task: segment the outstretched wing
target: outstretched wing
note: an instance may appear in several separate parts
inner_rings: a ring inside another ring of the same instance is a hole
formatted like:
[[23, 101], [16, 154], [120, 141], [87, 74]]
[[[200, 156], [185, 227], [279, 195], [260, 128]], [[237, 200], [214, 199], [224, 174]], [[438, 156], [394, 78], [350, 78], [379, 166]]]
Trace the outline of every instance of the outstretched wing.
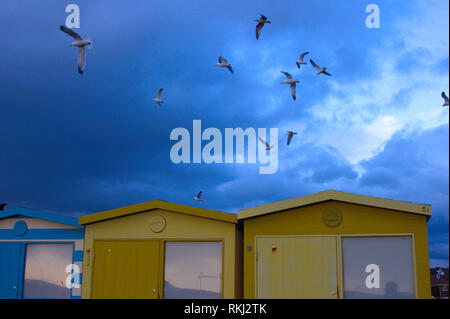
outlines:
[[308, 54], [309, 54], [309, 52], [305, 52], [301, 54], [300, 57], [300, 61], [303, 62], [304, 56]]
[[84, 40], [79, 36], [81, 35], [79, 35], [75, 32], [73, 30], [61, 25], [60, 28], [60, 30], [64, 32], [72, 37], [76, 40]]
[[270, 147], [269, 144], [260, 137], [258, 135], [258, 139], [263, 143], [267, 146], [265, 147]]
[[293, 82], [290, 86], [292, 96], [295, 101], [296, 99], [296, 84], [294, 83]]
[[449, 99], [446, 95], [444, 91], [441, 93], [441, 96], [444, 100], [447, 104], [449, 101]]
[[256, 27], [256, 38], [258, 41], [260, 34], [262, 27], [263, 29], [264, 24], [265, 23], [258, 23]]
[[163, 88], [162, 88], [158, 91], [157, 96], [158, 97], [156, 98], [161, 99], [161, 94], [163, 90]]
[[314, 68], [316, 68], [319, 72], [321, 68], [311, 59], [310, 58], [310, 62]]
[[235, 73], [234, 72], [231, 65], [228, 65], [227, 67], [231, 73]]
[[267, 17], [261, 14], [260, 13], [261, 17], [261, 20], [267, 20]]
[[198, 199], [201, 199], [202, 191], [200, 191], [197, 196]]
[[292, 79], [292, 77], [289, 73], [282, 71], [280, 72], [283, 73], [286, 77], [288, 79]]
[[81, 74], [83, 74], [85, 67], [86, 62], [86, 58], [85, 47], [78, 47], [78, 72]]
[[222, 63], [224, 59], [222, 56], [218, 56], [220, 57], [217, 59], [219, 59], [219, 63]]
[[331, 74], [326, 71], [321, 72], [326, 75], [331, 76]]
[[292, 139], [293, 135], [294, 134], [288, 134], [287, 143], [287, 145], [289, 145]]

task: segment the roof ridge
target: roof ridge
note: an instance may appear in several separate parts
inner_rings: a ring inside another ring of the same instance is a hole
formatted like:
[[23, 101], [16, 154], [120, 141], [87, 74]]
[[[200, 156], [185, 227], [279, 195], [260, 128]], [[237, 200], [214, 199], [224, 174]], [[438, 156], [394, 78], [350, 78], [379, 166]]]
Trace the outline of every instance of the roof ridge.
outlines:
[[271, 213], [298, 207], [310, 205], [326, 201], [332, 200], [357, 204], [388, 209], [425, 215], [429, 218], [431, 215], [431, 205], [414, 203], [410, 202], [365, 195], [358, 194], [335, 190], [326, 190], [319, 192], [302, 196], [279, 201], [267, 204], [239, 210], [239, 219], [243, 219]]
[[86, 215], [79, 217], [79, 223], [83, 225], [110, 219], [144, 212], [157, 209], [161, 209], [178, 213], [200, 217], [224, 221], [226, 222], [237, 223], [237, 214], [225, 212], [181, 204], [156, 199], [150, 201], [121, 207]]

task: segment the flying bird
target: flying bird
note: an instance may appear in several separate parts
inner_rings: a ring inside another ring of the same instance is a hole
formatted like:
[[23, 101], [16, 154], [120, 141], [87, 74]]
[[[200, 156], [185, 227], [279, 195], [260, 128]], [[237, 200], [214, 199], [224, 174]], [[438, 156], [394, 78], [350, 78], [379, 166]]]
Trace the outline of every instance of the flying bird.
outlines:
[[2, 203], [1, 205], [0, 203], [0, 211], [4, 210], [4, 209], [7, 204], [6, 203]]
[[216, 63], [215, 66], [224, 67], [228, 68], [231, 73], [235, 73], [234, 72], [231, 65], [230, 65], [226, 59], [221, 56], [219, 56], [219, 63]]
[[444, 100], [444, 104], [441, 106], [445, 107], [443, 106], [449, 106], [449, 99], [446, 95], [445, 92], [442, 92], [441, 95]]
[[254, 20], [259, 23], [256, 26], [256, 38], [258, 41], [260, 34], [262, 27], [263, 29], [264, 24], [268, 23], [271, 24], [271, 21], [267, 21], [267, 17], [261, 14], [261, 18]]
[[314, 61], [310, 59], [310, 61], [314, 68], [316, 68], [318, 71], [317, 75], [320, 75], [322, 73], [326, 75], [331, 76], [331, 74], [329, 74], [326, 70], [327, 68], [326, 67], [322, 67], [322, 68], [317, 65]]
[[270, 145], [260, 137], [258, 135], [258, 138], [261, 142], [265, 144], [266, 148], [266, 151], [272, 149], [274, 147], [274, 143], [273, 145]]
[[290, 145], [290, 143], [294, 134], [295, 134], [296, 136], [297, 132], [288, 131], [286, 135], [288, 135], [287, 141], [287, 145]]
[[201, 199], [202, 191], [201, 191], [196, 195], [198, 196], [194, 197], [194, 200], [199, 201], [203, 201], [205, 200]]
[[309, 52], [305, 52], [301, 54], [300, 57], [299, 61], [296, 62], [297, 67], [298, 67], [299, 70], [301, 68], [299, 67], [303, 64], [306, 64], [304, 65], [308, 64], [303, 60], [305, 55], [309, 54]]
[[280, 83], [285, 84], [290, 84], [291, 93], [294, 100], [296, 100], [296, 83], [301, 82], [298, 80], [294, 80], [290, 74], [286, 72], [282, 71], [280, 72], [282, 73], [286, 76], [286, 80], [280, 82]]
[[73, 30], [61, 25], [59, 29], [69, 35], [75, 39], [76, 40], [69, 45], [78, 47], [78, 73], [83, 74], [85, 67], [86, 62], [86, 58], [85, 47], [91, 45], [91, 41], [82, 38], [75, 32]]
[[161, 94], [163, 90], [163, 88], [161, 88], [157, 93], [157, 97], [152, 99], [154, 102], [155, 100], [156, 104], [157, 102], [160, 107], [162, 102], [163, 104], [164, 102], [165, 101], [161, 99]]

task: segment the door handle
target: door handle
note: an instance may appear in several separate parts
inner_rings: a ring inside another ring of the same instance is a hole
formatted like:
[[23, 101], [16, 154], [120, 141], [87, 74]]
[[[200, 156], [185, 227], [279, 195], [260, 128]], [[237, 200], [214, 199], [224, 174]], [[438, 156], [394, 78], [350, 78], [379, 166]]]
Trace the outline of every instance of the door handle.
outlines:
[[333, 289], [331, 292], [331, 295], [335, 295], [336, 293]]

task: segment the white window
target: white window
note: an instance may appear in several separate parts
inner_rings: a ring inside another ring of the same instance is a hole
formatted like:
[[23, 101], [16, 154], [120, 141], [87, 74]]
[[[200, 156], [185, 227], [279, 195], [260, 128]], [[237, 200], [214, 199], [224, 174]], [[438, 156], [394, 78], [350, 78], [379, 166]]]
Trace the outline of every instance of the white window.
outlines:
[[26, 244], [26, 251], [25, 272], [23, 288], [23, 298], [54, 298], [61, 299], [70, 298], [70, 289], [66, 287], [66, 279], [69, 274], [66, 271], [66, 266], [72, 264], [73, 244]]
[[164, 289], [164, 298], [179, 298], [190, 299], [194, 298], [203, 299], [212, 299], [221, 298], [222, 286], [222, 242], [165, 242], [165, 249]]
[[412, 242], [411, 237], [403, 236], [396, 237], [343, 237], [342, 242], [344, 291], [344, 298], [370, 298], [397, 299], [414, 298], [414, 282], [412, 248]]

